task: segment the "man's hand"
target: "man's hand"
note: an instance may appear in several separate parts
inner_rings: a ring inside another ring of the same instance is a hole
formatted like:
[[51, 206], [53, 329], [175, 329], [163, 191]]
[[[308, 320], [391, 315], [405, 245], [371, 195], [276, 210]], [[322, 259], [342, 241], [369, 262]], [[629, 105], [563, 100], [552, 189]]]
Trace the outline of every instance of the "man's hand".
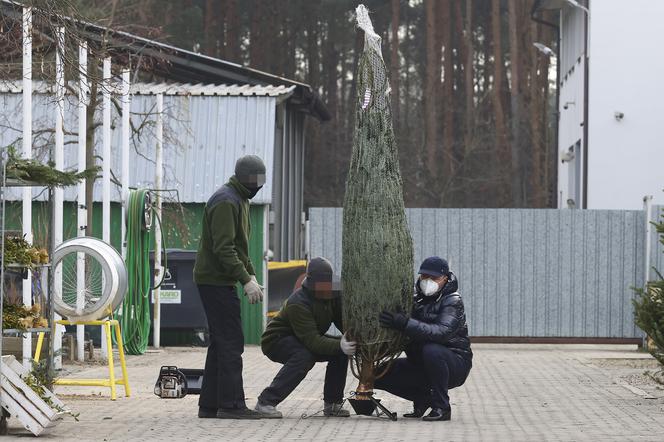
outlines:
[[343, 353], [349, 356], [351, 356], [355, 354], [356, 350], [356, 342], [347, 340], [346, 335], [345, 333], [341, 338], [340, 343], [340, 347]]
[[263, 292], [262, 288], [258, 283], [256, 279], [255, 275], [251, 275], [251, 280], [243, 286], [246, 295], [250, 304], [255, 304], [259, 302], [262, 302], [263, 298]]
[[[258, 283], [257, 279], [255, 275], [250, 275], [251, 280], [257, 283], [258, 285]], [[264, 286], [263, 286], [259, 284], [260, 288], [263, 290], [264, 290]]]
[[409, 318], [402, 312], [397, 312], [383, 311], [379, 316], [379, 320], [381, 327], [395, 329], [401, 331], [405, 330]]

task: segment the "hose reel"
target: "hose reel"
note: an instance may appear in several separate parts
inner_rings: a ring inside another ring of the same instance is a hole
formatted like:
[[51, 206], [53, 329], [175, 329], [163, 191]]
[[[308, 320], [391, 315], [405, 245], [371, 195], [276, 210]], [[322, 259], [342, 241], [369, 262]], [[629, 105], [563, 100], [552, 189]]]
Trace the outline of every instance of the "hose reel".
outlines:
[[68, 240], [56, 248], [53, 254], [53, 268], [56, 279], [61, 279], [62, 284], [57, 284], [54, 288], [54, 309], [59, 315], [72, 321], [89, 321], [101, 319], [108, 316], [120, 306], [127, 292], [127, 269], [121, 256], [112, 246], [98, 239], [90, 237], [81, 237]]

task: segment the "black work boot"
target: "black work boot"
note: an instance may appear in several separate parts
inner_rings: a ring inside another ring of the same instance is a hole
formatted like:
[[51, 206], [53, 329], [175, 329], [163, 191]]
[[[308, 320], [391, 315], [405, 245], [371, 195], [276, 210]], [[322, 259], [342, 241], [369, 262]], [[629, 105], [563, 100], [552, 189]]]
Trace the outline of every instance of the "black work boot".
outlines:
[[221, 408], [217, 410], [216, 417], [220, 419], [261, 419], [262, 417], [261, 413], [250, 409], [246, 407], [242, 408]]
[[445, 409], [441, 408], [432, 408], [431, 412], [426, 416], [421, 419], [424, 421], [449, 421], [451, 418], [451, 409], [449, 408]]
[[415, 404], [414, 402], [413, 407], [413, 411], [410, 413], [405, 413], [402, 417], [409, 418], [421, 418], [425, 413], [428, 409], [429, 407], [419, 404]]
[[217, 409], [211, 408], [199, 407], [198, 416], [200, 418], [216, 418], [217, 413]]

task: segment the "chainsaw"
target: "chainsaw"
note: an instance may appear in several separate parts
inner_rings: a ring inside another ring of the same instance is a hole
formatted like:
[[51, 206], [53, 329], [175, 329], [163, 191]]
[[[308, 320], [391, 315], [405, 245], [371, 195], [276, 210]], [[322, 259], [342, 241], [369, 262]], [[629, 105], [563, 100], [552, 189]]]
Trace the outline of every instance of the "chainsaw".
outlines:
[[187, 380], [183, 373], [174, 366], [162, 366], [156, 384], [155, 382], [154, 393], [161, 398], [182, 398], [186, 396], [187, 392]]
[[203, 370], [199, 369], [179, 369], [175, 366], [162, 366], [160, 370], [159, 375], [154, 387], [154, 394], [161, 398], [182, 398], [189, 394], [200, 394], [200, 389], [202, 384]]

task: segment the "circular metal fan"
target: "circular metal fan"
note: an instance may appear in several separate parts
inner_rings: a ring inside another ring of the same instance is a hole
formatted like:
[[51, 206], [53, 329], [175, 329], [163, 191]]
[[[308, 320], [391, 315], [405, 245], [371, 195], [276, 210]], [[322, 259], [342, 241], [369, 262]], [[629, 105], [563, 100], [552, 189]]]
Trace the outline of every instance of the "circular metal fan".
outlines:
[[72, 321], [87, 321], [96, 320], [109, 316], [121, 303], [127, 291], [127, 272], [124, 262], [118, 252], [110, 245], [98, 239], [89, 237], [81, 237], [66, 241], [57, 247], [53, 255], [54, 285], [54, 308], [58, 314]]

